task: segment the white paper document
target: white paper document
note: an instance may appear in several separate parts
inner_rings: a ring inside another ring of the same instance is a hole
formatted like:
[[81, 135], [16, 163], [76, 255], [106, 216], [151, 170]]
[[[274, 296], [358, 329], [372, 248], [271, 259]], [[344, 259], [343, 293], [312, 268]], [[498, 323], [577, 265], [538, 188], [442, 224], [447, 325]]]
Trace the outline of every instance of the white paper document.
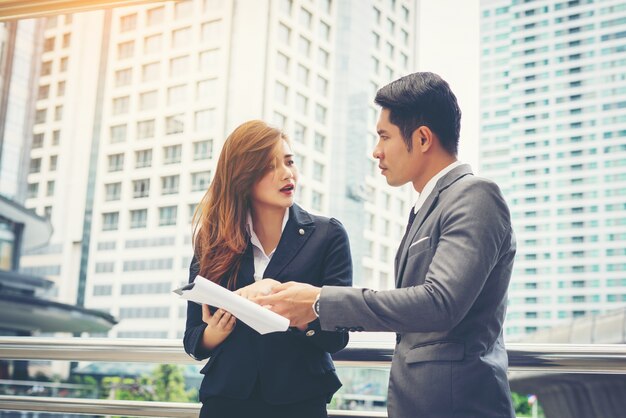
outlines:
[[173, 291], [185, 299], [201, 304], [205, 304], [226, 310], [232, 314], [237, 318], [261, 334], [286, 331], [289, 326], [289, 320], [284, 317], [245, 298], [240, 296], [217, 284], [198, 275], [193, 282]]

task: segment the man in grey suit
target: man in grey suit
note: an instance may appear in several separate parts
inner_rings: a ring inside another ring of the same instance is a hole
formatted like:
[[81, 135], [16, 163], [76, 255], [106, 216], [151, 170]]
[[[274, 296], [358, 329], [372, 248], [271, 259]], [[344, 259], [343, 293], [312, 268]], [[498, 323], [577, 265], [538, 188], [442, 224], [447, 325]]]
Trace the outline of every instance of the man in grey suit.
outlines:
[[415, 73], [399, 79], [380, 89], [374, 101], [382, 107], [377, 126], [379, 140], [373, 153], [389, 185], [399, 187], [410, 181], [419, 195], [395, 259], [396, 289], [383, 291], [329, 286], [320, 288], [293, 282], [275, 286], [270, 295], [258, 297], [256, 301], [289, 318], [293, 327], [319, 319], [322, 330], [393, 331], [397, 333], [397, 343], [391, 367], [388, 401], [389, 417], [472, 418], [515, 418], [507, 376], [508, 359], [503, 341], [502, 328], [506, 310], [507, 293], [515, 252], [515, 241], [508, 208], [497, 185], [472, 174], [470, 167], [456, 161], [461, 113], [454, 95], [445, 81], [433, 73]]

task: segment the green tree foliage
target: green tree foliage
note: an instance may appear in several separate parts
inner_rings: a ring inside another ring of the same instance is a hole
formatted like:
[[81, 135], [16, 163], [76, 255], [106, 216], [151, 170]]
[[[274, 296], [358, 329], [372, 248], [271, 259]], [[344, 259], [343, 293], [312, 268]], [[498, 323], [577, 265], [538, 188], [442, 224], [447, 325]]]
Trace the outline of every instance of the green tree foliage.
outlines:
[[185, 387], [183, 373], [181, 367], [176, 365], [158, 365], [149, 376], [143, 376], [135, 378], [108, 377], [103, 379], [103, 398], [122, 400], [156, 401], [169, 402], [195, 402], [195, 390], [185, 391]]

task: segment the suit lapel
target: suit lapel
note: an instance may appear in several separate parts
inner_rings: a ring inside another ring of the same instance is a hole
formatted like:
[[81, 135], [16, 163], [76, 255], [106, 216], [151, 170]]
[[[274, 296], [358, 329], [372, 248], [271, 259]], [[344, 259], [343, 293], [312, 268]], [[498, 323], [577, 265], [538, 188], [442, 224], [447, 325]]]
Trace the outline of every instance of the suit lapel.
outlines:
[[402, 280], [401, 279], [404, 273], [404, 269], [408, 255], [408, 249], [413, 241], [414, 238], [422, 224], [435, 207], [439, 196], [439, 190], [434, 190], [432, 192], [419, 210], [413, 223], [403, 242], [398, 250], [399, 254], [399, 259], [396, 280], [396, 287], [400, 288]]
[[396, 287], [400, 288], [402, 284], [405, 271], [406, 262], [408, 255], [408, 250], [423, 223], [436, 207], [440, 194], [451, 185], [464, 176], [472, 174], [471, 167], [465, 163], [455, 168], [438, 180], [436, 186], [422, 206], [419, 210], [413, 223], [405, 239], [400, 245], [396, 258], [397, 261], [395, 270], [396, 272]]
[[264, 278], [272, 278], [280, 281], [279, 275], [298, 253], [314, 232], [315, 226], [311, 217], [308, 213], [295, 204], [290, 209], [289, 219], [281, 236], [281, 238], [272, 258], [265, 271]]
[[254, 264], [253, 247], [251, 243], [249, 242], [243, 257], [239, 270], [237, 280], [237, 288], [243, 287], [253, 283], [254, 281]]

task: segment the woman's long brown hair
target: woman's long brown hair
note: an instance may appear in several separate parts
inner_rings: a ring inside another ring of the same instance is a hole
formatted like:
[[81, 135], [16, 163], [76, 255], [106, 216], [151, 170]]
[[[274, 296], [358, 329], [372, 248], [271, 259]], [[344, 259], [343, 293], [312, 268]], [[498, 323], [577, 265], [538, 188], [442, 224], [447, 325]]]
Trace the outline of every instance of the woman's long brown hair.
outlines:
[[251, 207], [251, 194], [253, 185], [265, 175], [272, 161], [274, 152], [279, 141], [288, 139], [281, 131], [259, 120], [253, 120], [244, 123], [236, 128], [225, 141], [217, 165], [215, 175], [207, 191], [196, 209], [192, 220], [193, 230], [194, 253], [200, 265], [199, 274], [208, 279], [232, 290], [236, 289], [236, 279], [248, 241], [246, 229], [247, 215]]

